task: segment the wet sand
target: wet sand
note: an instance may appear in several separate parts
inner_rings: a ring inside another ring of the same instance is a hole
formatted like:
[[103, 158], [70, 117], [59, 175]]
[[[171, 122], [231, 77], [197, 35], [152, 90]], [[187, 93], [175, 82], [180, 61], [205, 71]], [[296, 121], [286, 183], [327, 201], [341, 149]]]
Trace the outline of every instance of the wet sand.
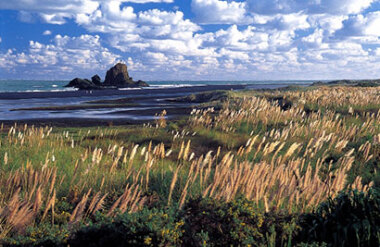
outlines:
[[0, 93], [0, 122], [8, 126], [15, 124], [13, 123], [40, 126], [78, 127], [101, 126], [125, 125], [145, 123], [154, 121], [156, 117], [162, 110], [167, 110], [167, 119], [177, 119], [189, 114], [194, 107], [203, 102], [198, 100], [192, 101], [188, 99], [190, 95], [211, 91], [224, 90], [265, 89], [275, 89], [288, 86], [288, 84], [256, 84], [252, 85], [211, 85], [173, 88], [152, 88], [121, 90], [66, 91], [62, 92], [29, 92], [7, 93]]

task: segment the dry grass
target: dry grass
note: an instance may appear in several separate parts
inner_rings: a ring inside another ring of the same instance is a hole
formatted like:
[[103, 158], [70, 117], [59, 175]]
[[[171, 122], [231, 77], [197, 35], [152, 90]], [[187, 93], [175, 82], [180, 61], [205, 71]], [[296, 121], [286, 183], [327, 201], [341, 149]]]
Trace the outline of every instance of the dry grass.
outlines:
[[[229, 98], [217, 114], [213, 108], [193, 111], [188, 124], [179, 131], [168, 130], [167, 135], [172, 135], [171, 143], [131, 143], [119, 139], [118, 129], [81, 130], [75, 134], [68, 131], [58, 132], [50, 128], [38, 128], [26, 126], [14, 126], [8, 130], [2, 129], [0, 141], [0, 239], [12, 232], [23, 232], [26, 226], [46, 222], [54, 223], [59, 214], [68, 214], [67, 222], [72, 224], [91, 218], [98, 211], [112, 217], [119, 212], [135, 212], [158, 196], [158, 200], [182, 207], [189, 197], [203, 196], [228, 201], [242, 195], [254, 201], [265, 210], [286, 210], [290, 212], [308, 212], [329, 196], [334, 197], [340, 191], [350, 187], [363, 191], [374, 185], [372, 181], [364, 184], [362, 176], [357, 175], [351, 184], [347, 182], [350, 171], [360, 164], [364, 165], [379, 161], [380, 129], [380, 111], [374, 112], [374, 107], [380, 104], [380, 88], [360, 88], [338, 87], [334, 88], [321, 88], [304, 92], [265, 92], [260, 95]], [[199, 152], [200, 137], [194, 130], [205, 130], [209, 133], [234, 133], [244, 140], [244, 144], [237, 148], [215, 147], [205, 152]], [[273, 99], [280, 96], [294, 103], [291, 108], [285, 110]], [[69, 212], [58, 212], [57, 203], [68, 202], [73, 209]], [[163, 112], [157, 120], [157, 128], [168, 128]], [[325, 107], [323, 111], [306, 111], [304, 106], [314, 104]], [[141, 128], [156, 129], [149, 124]], [[352, 145], [362, 141], [358, 148]], [[347, 109], [347, 114], [340, 109]], [[337, 159], [331, 158], [333, 153]]]

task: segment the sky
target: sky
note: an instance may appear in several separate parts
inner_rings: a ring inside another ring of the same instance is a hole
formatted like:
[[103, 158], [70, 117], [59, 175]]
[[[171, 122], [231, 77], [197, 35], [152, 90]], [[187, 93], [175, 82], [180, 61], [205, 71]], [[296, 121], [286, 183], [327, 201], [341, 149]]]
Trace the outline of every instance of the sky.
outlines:
[[311, 80], [380, 78], [380, 0], [0, 0], [0, 79], [31, 79], [46, 80], [71, 79], [75, 77], [89, 77], [98, 73], [103, 79], [107, 69], [118, 62], [126, 63], [131, 76], [137, 79], [154, 80]]

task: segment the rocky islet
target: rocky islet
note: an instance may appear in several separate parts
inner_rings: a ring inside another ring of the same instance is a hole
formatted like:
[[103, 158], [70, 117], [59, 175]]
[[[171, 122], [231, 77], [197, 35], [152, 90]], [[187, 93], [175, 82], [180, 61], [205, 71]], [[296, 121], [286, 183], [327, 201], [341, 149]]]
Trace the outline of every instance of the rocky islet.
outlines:
[[77, 78], [70, 81], [65, 87], [73, 87], [82, 90], [99, 90], [103, 89], [124, 88], [129, 88], [146, 87], [150, 86], [145, 82], [141, 80], [135, 81], [130, 77], [128, 73], [127, 66], [122, 63], [118, 63], [107, 71], [105, 80], [103, 83], [99, 75], [94, 75], [91, 79], [91, 81], [87, 79]]

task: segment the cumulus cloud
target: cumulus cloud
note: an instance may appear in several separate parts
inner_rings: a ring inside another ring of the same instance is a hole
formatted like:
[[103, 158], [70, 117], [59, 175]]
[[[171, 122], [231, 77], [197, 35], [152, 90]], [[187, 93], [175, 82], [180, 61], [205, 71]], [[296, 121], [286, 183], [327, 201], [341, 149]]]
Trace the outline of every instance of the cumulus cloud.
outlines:
[[118, 49], [123, 52], [133, 52], [150, 51], [156, 53], [160, 53], [164, 52], [168, 55], [172, 54], [189, 55], [209, 55], [212, 51], [200, 48], [202, 41], [195, 33], [201, 30], [200, 26], [189, 20], [184, 18], [183, 12], [179, 11], [163, 11], [156, 9], [152, 9], [135, 13], [132, 7], [126, 6], [122, 7], [120, 2], [112, 1], [102, 5], [100, 9], [91, 15], [83, 16], [77, 20], [79, 24], [91, 31], [101, 32], [109, 35], [109, 42], [111, 46]]
[[246, 9], [246, 2], [236, 2], [234, 1], [230, 2], [218, 0], [192, 0], [191, 6], [194, 13], [195, 13], [197, 22], [201, 23], [210, 24], [246, 24], [252, 22], [252, 17], [247, 16]]
[[124, 7], [122, 10], [118, 4], [119, 3], [111, 2], [102, 7], [100, 14], [95, 12], [94, 15], [88, 17], [88, 21], [78, 24], [81, 24], [90, 30], [95, 30], [106, 33], [116, 33], [137, 34], [143, 36], [152, 36], [156, 37], [169, 36], [179, 38], [190, 35], [194, 32], [200, 30], [200, 27], [196, 24], [188, 20], [184, 20], [184, 16], [181, 11], [171, 12], [154, 9], [140, 12], [136, 14], [132, 7]]
[[247, 0], [247, 6], [248, 10], [254, 13], [266, 15], [271, 15], [281, 13], [281, 14], [296, 13], [302, 11], [309, 14], [323, 13], [336, 14], [356, 14], [369, 7], [373, 2], [378, 0], [333, 0], [335, 1], [327, 0], [261, 0]]
[[125, 2], [142, 3], [140, 4], [147, 3], [172, 3], [175, 1], [173, 0], [125, 0]]
[[50, 35], [53, 33], [49, 30], [45, 30], [42, 34], [46, 36], [49, 35]]
[[[14, 1], [0, 2], [0, 8], [19, 10], [19, 19], [35, 21], [36, 16], [48, 23], [64, 25], [69, 18], [89, 33], [77, 37], [55, 36], [51, 44], [45, 44], [35, 41], [31, 42], [27, 51], [22, 52], [11, 49], [0, 54], [0, 67], [16, 73], [28, 68], [40, 71], [58, 71], [57, 75], [68, 77], [76, 71], [87, 73], [97, 73], [118, 60], [123, 58], [133, 72], [134, 76], [148, 80], [167, 79], [270, 79], [299, 78], [314, 79], [344, 77], [357, 78], [367, 74], [375, 76], [374, 71], [379, 71], [376, 75], [380, 77], [380, 12], [370, 8], [376, 0], [199, 0], [185, 1], [195, 17], [185, 15], [181, 8], [173, 5], [174, 0], [71, 0], [63, 1], [41, 0], [22, 0]], [[140, 4], [157, 3], [140, 9], [128, 3]]]
[[66, 18], [74, 18], [78, 15], [86, 15], [90, 14], [94, 12], [102, 5], [115, 5], [123, 3], [138, 3], [142, 4], [147, 3], [172, 3], [174, 0], [110, 0], [112, 1], [104, 0], [67, 0], [63, 1], [49, 0], [19, 0], [15, 1], [0, 1], [0, 9], [9, 9], [16, 10], [20, 11], [19, 19], [25, 22], [30, 22], [33, 18], [32, 13], [37, 13], [45, 22], [53, 24], [62, 24], [66, 23]]
[[373, 12], [366, 15], [366, 16], [362, 15], [350, 16], [350, 18], [349, 18], [343, 22], [343, 27], [335, 32], [339, 36], [368, 36], [379, 37], [380, 35], [380, 11], [376, 11], [378, 12]]
[[[0, 53], [0, 68], [11, 71], [15, 74], [20, 73], [23, 77], [44, 76], [59, 76], [62, 78], [69, 78], [80, 75], [89, 76], [105, 69], [116, 62], [121, 57], [111, 52], [106, 48], [102, 47], [99, 36], [85, 35], [74, 37], [56, 35], [51, 44], [44, 44], [34, 41], [29, 41], [29, 48], [27, 52], [18, 52], [14, 49], [10, 49], [3, 53]], [[50, 71], [52, 74], [45, 74]]]
[[46, 0], [21, 0], [17, 1], [0, 1], [0, 9], [8, 9], [19, 10], [25, 17], [31, 13], [37, 13], [47, 22], [55, 24], [65, 24], [65, 18], [73, 18], [76, 14], [87, 13], [87, 14], [91, 13], [97, 9], [99, 5], [99, 2], [91, 0], [68, 0], [64, 1]]

